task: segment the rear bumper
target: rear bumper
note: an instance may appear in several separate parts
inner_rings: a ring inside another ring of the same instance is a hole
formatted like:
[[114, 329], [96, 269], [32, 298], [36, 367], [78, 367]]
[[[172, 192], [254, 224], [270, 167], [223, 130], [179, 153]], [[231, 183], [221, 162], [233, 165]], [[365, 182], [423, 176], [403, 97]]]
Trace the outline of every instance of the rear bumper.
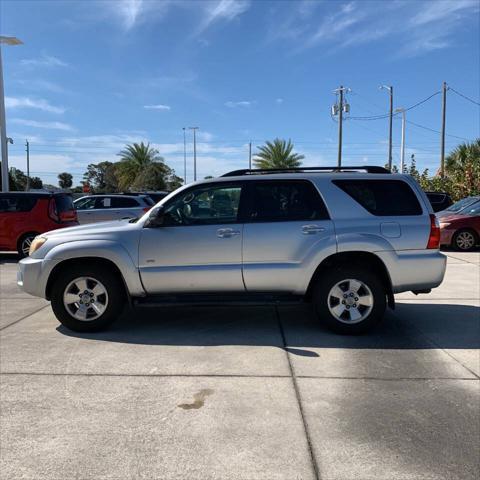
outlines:
[[440, 243], [443, 247], [443, 245], [447, 246], [451, 245], [452, 241], [453, 233], [454, 235], [455, 230], [448, 229], [444, 228], [441, 228], [440, 237]]
[[383, 260], [390, 274], [393, 292], [398, 293], [405, 291], [416, 290], [427, 290], [437, 287], [442, 283], [446, 269], [446, 256], [442, 254], [437, 250], [410, 250], [397, 252], [389, 251], [375, 253]]
[[52, 270], [59, 261], [55, 260], [36, 259], [29, 257], [19, 261], [17, 273], [17, 285], [28, 294], [40, 297], [45, 298], [47, 281]]

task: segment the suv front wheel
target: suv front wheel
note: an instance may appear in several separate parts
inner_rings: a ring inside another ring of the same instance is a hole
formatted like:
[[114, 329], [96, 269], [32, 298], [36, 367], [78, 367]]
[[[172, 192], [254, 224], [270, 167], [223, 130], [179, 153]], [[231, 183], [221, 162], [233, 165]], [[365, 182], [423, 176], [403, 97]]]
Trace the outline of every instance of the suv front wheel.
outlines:
[[315, 310], [320, 320], [326, 324], [330, 329], [342, 334], [359, 334], [367, 332], [380, 322], [384, 315], [386, 307], [386, 295], [385, 288], [377, 275], [363, 269], [344, 267], [327, 271], [317, 282], [313, 292], [313, 302]]
[[62, 271], [54, 281], [51, 297], [52, 308], [57, 318], [65, 327], [78, 332], [94, 332], [103, 329], [112, 323], [122, 312], [124, 305], [124, 289], [121, 280], [112, 272], [107, 269], [91, 265], [78, 266]]

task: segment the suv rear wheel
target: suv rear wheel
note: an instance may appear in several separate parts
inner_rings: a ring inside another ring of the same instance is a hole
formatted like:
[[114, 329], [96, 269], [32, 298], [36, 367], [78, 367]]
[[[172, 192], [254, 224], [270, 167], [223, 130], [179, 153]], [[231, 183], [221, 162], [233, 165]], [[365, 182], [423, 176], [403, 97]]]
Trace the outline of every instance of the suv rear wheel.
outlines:
[[316, 283], [313, 293], [313, 302], [315, 310], [320, 320], [337, 333], [348, 334], [359, 334], [367, 332], [380, 322], [384, 315], [386, 307], [386, 294], [385, 289], [377, 275], [368, 271], [357, 268], [342, 267], [337, 269], [332, 269], [325, 273]]
[[69, 329], [79, 332], [94, 332], [103, 329], [115, 321], [122, 311], [124, 306], [124, 287], [117, 275], [107, 269], [86, 265], [84, 266], [76, 266], [60, 273], [54, 282], [51, 297], [52, 308], [58, 320]]

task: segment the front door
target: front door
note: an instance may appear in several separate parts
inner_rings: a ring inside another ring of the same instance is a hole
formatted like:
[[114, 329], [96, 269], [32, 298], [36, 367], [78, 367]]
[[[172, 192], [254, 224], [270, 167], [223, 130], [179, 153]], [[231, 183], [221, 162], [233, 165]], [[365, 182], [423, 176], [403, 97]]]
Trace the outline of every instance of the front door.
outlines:
[[158, 227], [147, 227], [142, 230], [139, 251], [139, 265], [141, 278], [147, 293], [154, 294], [176, 292], [180, 293], [211, 292], [244, 292], [242, 276], [242, 257], [241, 253], [243, 230], [243, 225], [239, 220], [239, 213], [242, 194], [242, 184], [237, 182], [196, 185], [180, 192], [165, 205], [164, 224]]

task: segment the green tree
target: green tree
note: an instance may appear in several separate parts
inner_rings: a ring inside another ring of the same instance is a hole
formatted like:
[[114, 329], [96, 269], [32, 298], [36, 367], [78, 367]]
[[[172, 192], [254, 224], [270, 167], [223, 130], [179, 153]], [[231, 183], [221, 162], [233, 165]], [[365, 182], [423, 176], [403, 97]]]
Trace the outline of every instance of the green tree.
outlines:
[[293, 152], [294, 146], [290, 139], [287, 141], [283, 139], [276, 138], [271, 142], [266, 140], [265, 145], [257, 147], [259, 151], [255, 156], [254, 160], [255, 166], [262, 169], [285, 168], [295, 168], [301, 166], [301, 160], [304, 159], [304, 156]]
[[73, 181], [73, 176], [69, 173], [65, 172], [61, 172], [63, 173], [58, 174], [58, 178], [59, 182], [58, 183], [60, 188], [66, 189], [72, 187]]
[[121, 158], [121, 160], [117, 166], [116, 171], [120, 189], [125, 190], [132, 186], [137, 176], [143, 170], [149, 165], [153, 163], [159, 163], [163, 164], [164, 160], [156, 149], [152, 148], [149, 143], [145, 144], [142, 141], [139, 145], [137, 142], [127, 146], [118, 154]]
[[445, 159], [445, 173], [447, 178], [452, 182], [453, 188], [453, 198], [462, 198], [466, 196], [480, 194], [480, 139], [477, 139], [470, 143], [463, 143], [457, 146]]
[[97, 164], [89, 164], [86, 171], [83, 176], [83, 183], [88, 184], [95, 193], [113, 193], [118, 192], [118, 180], [116, 174], [116, 163], [105, 161]]

